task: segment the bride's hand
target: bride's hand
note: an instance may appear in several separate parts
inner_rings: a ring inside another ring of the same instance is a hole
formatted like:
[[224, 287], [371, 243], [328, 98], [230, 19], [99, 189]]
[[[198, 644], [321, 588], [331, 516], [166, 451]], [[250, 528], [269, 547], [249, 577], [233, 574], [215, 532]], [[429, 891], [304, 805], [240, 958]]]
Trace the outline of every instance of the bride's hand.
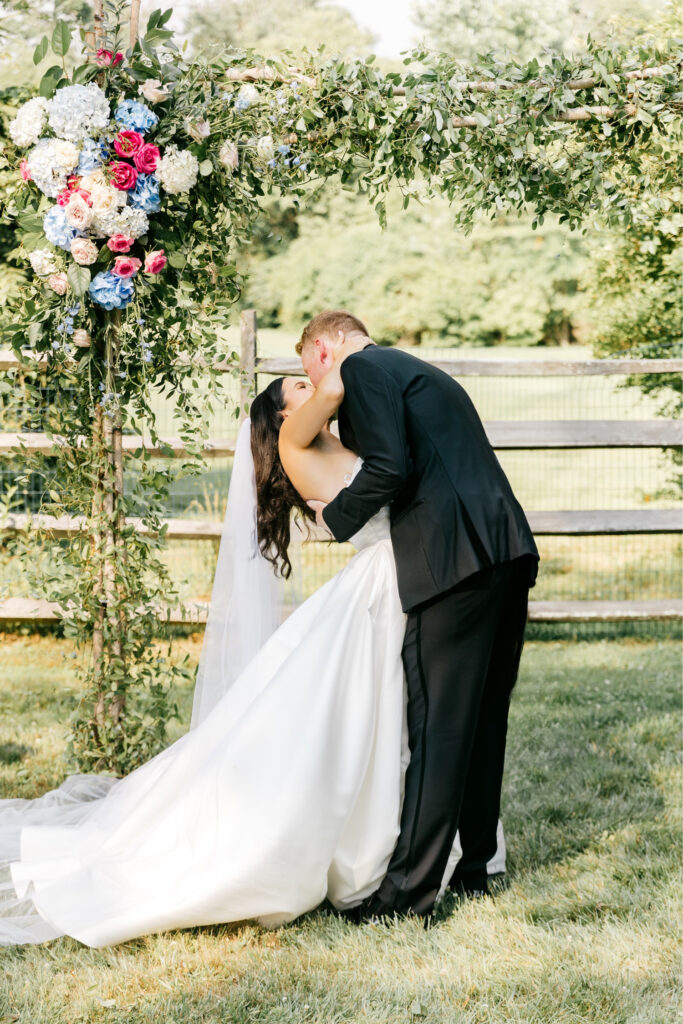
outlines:
[[375, 344], [366, 336], [355, 337], [347, 339], [343, 331], [338, 331], [338, 337], [340, 342], [334, 351], [334, 359], [335, 367], [339, 367], [343, 361], [351, 355], [361, 351], [370, 344]]

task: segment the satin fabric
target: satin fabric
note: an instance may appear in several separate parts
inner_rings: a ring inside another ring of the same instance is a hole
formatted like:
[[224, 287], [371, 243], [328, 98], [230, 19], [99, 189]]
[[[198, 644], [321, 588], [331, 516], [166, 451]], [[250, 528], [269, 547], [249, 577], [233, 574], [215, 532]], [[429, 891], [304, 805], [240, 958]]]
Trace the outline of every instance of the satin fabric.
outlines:
[[[20, 939], [10, 916], [0, 916], [0, 942], [38, 942], [65, 933], [95, 948], [161, 930], [256, 918], [269, 927], [284, 923], [317, 906], [327, 896], [339, 909], [356, 903], [379, 887], [398, 837], [404, 773], [409, 756], [406, 737], [404, 676], [400, 657], [406, 620], [400, 605], [386, 509], [380, 511], [353, 540], [360, 551], [342, 571], [304, 603], [277, 630], [202, 724], [123, 780], [106, 782], [106, 794], [79, 806], [72, 822], [44, 814], [44, 825], [20, 828], [20, 856], [9, 866], [17, 900], [25, 899]], [[23, 820], [17, 800], [0, 802], [0, 837], [4, 823]], [[502, 834], [499, 850], [489, 870], [504, 870]], [[446, 874], [449, 878], [460, 850], [456, 841]]]

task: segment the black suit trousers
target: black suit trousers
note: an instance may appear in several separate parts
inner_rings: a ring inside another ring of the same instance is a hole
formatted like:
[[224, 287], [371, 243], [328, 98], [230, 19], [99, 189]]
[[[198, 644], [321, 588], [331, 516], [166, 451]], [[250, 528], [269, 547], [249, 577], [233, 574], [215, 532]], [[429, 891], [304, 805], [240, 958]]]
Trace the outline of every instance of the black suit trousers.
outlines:
[[383, 904], [400, 913], [411, 910], [421, 915], [430, 912], [441, 885], [456, 832], [459, 828], [463, 855], [453, 878], [475, 888], [485, 886], [487, 861], [495, 854], [510, 698], [516, 680], [526, 624], [530, 571], [528, 555], [473, 574], [452, 589], [409, 611], [403, 654], [408, 692], [408, 724], [411, 758], [406, 777], [400, 837], [378, 894]]

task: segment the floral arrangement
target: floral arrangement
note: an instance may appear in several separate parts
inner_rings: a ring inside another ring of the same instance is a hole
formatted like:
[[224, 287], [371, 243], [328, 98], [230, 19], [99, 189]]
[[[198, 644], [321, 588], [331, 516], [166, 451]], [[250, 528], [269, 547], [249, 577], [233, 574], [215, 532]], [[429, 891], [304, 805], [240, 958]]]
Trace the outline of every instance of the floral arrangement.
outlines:
[[[113, 109], [101, 86], [92, 81], [86, 85], [70, 84], [58, 89], [50, 100], [38, 96], [22, 105], [8, 129], [17, 147], [31, 147], [21, 163], [21, 175], [53, 202], [43, 214], [42, 226], [45, 239], [80, 267], [106, 264], [87, 284], [90, 299], [107, 310], [125, 308], [134, 296], [134, 278], [141, 272], [151, 277], [161, 273], [168, 262], [163, 249], [146, 249], [140, 241], [149, 231], [149, 216], [161, 210], [161, 191], [175, 195], [189, 192], [196, 184], [199, 164], [195, 155], [170, 143], [163, 152], [149, 138], [160, 118], [147, 104], [126, 96]], [[55, 250], [37, 248], [28, 255], [33, 269], [58, 296], [66, 294], [69, 277]], [[141, 93], [158, 95], [157, 83], [148, 79], [140, 88]], [[122, 55], [104, 57], [110, 67], [121, 63]]]

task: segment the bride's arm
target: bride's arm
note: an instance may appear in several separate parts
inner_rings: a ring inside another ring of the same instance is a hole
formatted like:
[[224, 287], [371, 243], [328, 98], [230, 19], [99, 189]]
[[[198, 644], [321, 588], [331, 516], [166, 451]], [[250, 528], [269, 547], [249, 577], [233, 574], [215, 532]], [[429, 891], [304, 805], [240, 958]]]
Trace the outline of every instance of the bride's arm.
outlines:
[[360, 351], [368, 344], [368, 339], [358, 340], [352, 339], [338, 346], [334, 354], [334, 366], [321, 380], [311, 398], [286, 418], [281, 428], [279, 439], [280, 451], [284, 448], [301, 450], [309, 447], [341, 405], [344, 397], [344, 388], [341, 377], [340, 368], [342, 363], [348, 356]]

